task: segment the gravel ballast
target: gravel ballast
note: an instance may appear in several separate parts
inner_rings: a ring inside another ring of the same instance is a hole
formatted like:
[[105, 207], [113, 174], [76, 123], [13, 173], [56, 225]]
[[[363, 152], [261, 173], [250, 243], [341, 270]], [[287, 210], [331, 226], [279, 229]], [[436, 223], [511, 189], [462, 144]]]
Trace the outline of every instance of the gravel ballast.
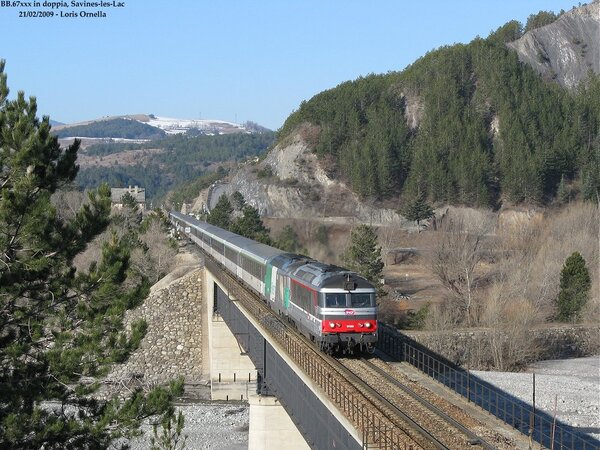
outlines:
[[[148, 301], [134, 313], [146, 319], [150, 325], [148, 336], [128, 363], [113, 373], [116, 381], [126, 379], [133, 373], [144, 374], [144, 381], [157, 382], [172, 378], [174, 374], [184, 375], [187, 383], [203, 384], [208, 377], [202, 373], [202, 345], [206, 337], [198, 314], [190, 315], [189, 310], [202, 311], [201, 284], [200, 273], [193, 270], [201, 266], [199, 259], [191, 256], [188, 268], [183, 272], [179, 272], [155, 287]], [[532, 395], [532, 372], [536, 372], [536, 408], [543, 410], [551, 417], [554, 413], [554, 402], [557, 397], [557, 419], [600, 439], [600, 356], [595, 357], [538, 362], [523, 373], [491, 372], [473, 371], [473, 373], [524, 401], [531, 403]], [[235, 450], [248, 448], [249, 406], [245, 403], [200, 402], [178, 405], [185, 417], [185, 427], [182, 433], [187, 436], [186, 449], [222, 449]], [[150, 447], [151, 427], [146, 425], [143, 436], [131, 443], [133, 449], [145, 449]], [[207, 398], [202, 395], [194, 398]]]

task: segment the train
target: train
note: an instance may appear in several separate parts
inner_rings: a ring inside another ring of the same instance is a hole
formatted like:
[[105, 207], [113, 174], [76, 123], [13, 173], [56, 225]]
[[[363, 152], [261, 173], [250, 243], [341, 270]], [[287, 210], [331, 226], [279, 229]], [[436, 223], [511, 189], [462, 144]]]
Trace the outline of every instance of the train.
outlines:
[[340, 267], [323, 263], [309, 257], [284, 251], [255, 241], [199, 220], [191, 216], [172, 211], [168, 215], [177, 231], [184, 234], [213, 258], [226, 270], [251, 289], [273, 310], [286, 319], [321, 350], [330, 354], [347, 354], [373, 352], [377, 341], [378, 332], [376, 290], [370, 282], [356, 273]]

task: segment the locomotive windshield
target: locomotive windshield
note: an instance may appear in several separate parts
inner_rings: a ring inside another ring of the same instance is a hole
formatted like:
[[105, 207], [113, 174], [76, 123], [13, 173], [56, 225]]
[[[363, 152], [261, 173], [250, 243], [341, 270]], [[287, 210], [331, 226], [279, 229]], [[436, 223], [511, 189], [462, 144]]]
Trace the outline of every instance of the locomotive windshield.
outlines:
[[351, 295], [351, 306], [354, 307], [366, 307], [371, 306], [371, 298], [372, 294], [368, 293], [354, 293], [352, 294]]
[[[344, 293], [327, 293], [325, 296], [325, 306], [329, 308], [341, 308], [352, 307], [356, 308], [374, 306], [374, 295], [371, 293], [354, 293], [350, 294]], [[350, 298], [350, 303], [347, 302], [348, 294]]]
[[333, 308], [346, 308], [346, 293], [327, 293], [326, 296], [326, 307]]

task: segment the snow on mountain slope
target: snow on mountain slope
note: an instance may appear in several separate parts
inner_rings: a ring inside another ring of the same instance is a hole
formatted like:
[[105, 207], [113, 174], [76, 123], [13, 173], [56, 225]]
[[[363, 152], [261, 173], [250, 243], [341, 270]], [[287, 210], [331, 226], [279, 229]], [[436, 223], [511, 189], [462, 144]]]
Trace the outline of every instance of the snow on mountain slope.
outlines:
[[163, 130], [168, 134], [177, 134], [184, 133], [191, 129], [196, 129], [206, 134], [223, 134], [244, 132], [248, 132], [242, 125], [230, 122], [219, 120], [189, 119], [181, 119], [164, 117], [149, 115], [146, 120], [134, 119]]
[[152, 114], [135, 114], [133, 115], [109, 116], [77, 123], [56, 125], [53, 128], [55, 132], [62, 132], [63, 138], [65, 135], [65, 131], [77, 127], [79, 133], [84, 133], [81, 137], [121, 138], [126, 136], [115, 135], [115, 136], [104, 135], [98, 136], [97, 126], [94, 130], [94, 134], [84, 134], [91, 131], [82, 130], [82, 127], [90, 126], [94, 126], [103, 122], [112, 122], [125, 119], [129, 121], [141, 123], [161, 130], [168, 134], [180, 134], [185, 133], [191, 130], [196, 130], [198, 134], [213, 135], [260, 132], [260, 127], [250, 122], [244, 125], [221, 120], [209, 119], [191, 119], [156, 116]]

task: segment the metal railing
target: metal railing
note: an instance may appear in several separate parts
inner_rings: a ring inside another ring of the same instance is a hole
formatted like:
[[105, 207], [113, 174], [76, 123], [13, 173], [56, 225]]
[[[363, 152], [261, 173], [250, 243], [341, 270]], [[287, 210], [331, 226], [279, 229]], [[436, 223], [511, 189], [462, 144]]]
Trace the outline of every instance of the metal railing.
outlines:
[[364, 435], [364, 445], [373, 445], [380, 449], [401, 449], [407, 439], [406, 434], [393, 424], [378, 411], [372, 409], [361, 393], [352, 385], [332, 374], [331, 369], [322, 362], [313, 352], [307, 351], [303, 344], [287, 336], [281, 343], [292, 358], [304, 371], [327, 395], [344, 413], [347, 418], [355, 425], [358, 430], [362, 430]]
[[498, 418], [547, 448], [558, 450], [600, 450], [600, 443], [590, 436], [586, 436], [542, 411], [536, 410], [530, 405], [454, 364], [387, 326], [380, 326], [378, 348], [397, 359], [408, 363]]

